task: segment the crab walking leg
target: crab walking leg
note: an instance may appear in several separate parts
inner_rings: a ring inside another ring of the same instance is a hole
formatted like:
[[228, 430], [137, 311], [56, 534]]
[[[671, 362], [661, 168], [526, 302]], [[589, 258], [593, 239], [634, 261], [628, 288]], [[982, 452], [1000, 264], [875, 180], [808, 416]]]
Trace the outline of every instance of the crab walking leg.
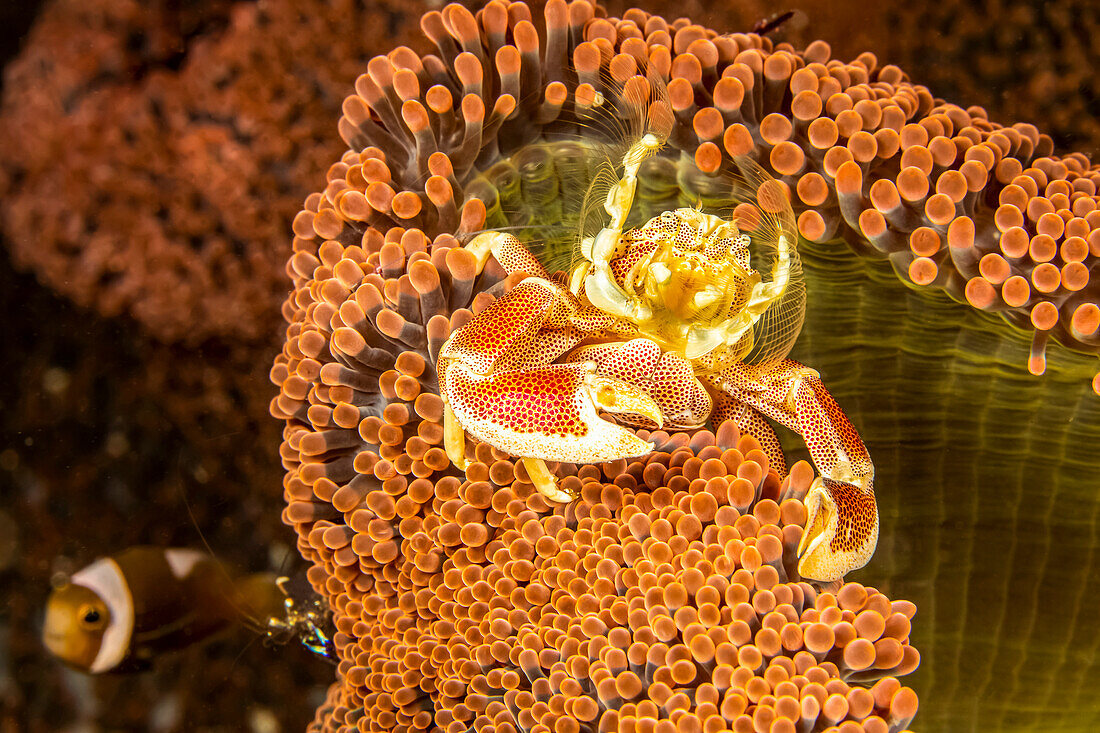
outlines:
[[536, 458], [524, 457], [521, 461], [532, 483], [543, 496], [558, 503], [568, 503], [574, 499], [569, 493], [558, 487], [556, 478], [547, 466], [544, 460]]
[[464, 247], [476, 257], [476, 272], [480, 275], [491, 253], [508, 275], [523, 272], [531, 276], [549, 280], [550, 276], [542, 265], [516, 237], [508, 233], [491, 231], [479, 234]]
[[740, 364], [724, 370], [719, 377], [721, 386], [736, 398], [802, 435], [821, 477], [813, 485], [806, 499], [808, 519], [799, 548], [799, 573], [805, 577], [822, 581], [837, 580], [850, 571], [866, 565], [875, 549], [878, 537], [878, 515], [873, 493], [873, 465], [863, 442], [845, 414], [823, 385], [817, 372], [791, 360], [785, 360], [776, 367], [766, 369]]
[[865, 445], [843, 411], [829, 393], [815, 370], [789, 359], [767, 368], [744, 364], [737, 364], [722, 371], [719, 377], [720, 385], [735, 398], [802, 435], [819, 472], [828, 478], [853, 484], [868, 491], [872, 489], [874, 469]]
[[449, 402], [444, 400], [444, 441], [446, 453], [453, 464], [460, 470], [465, 471], [470, 465], [465, 456], [465, 432], [454, 413]]

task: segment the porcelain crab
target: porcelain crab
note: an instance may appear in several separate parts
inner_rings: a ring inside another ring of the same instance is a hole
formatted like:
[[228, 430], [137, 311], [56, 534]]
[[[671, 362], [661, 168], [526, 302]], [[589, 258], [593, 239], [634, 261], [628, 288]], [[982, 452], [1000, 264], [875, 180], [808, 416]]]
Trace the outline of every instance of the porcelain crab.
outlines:
[[[764, 415], [802, 435], [819, 474], [806, 498], [808, 519], [798, 551], [801, 576], [829, 582], [866, 563], [877, 545], [878, 519], [872, 486], [873, 466], [861, 438], [813, 370], [785, 357], [801, 326], [804, 296], [795, 246], [797, 234], [783, 188], [756, 167], [751, 187], [754, 200], [732, 221], [688, 207], [662, 213], [640, 228], [624, 232], [642, 161], [661, 146], [660, 138], [646, 134], [625, 152], [620, 173], [602, 203], [611, 221], [594, 236], [580, 238], [575, 265], [567, 276], [554, 277], [511, 233], [485, 232], [466, 245], [481, 269], [492, 255], [508, 274], [525, 273], [525, 279], [449, 337], [438, 356], [438, 378], [445, 405], [445, 443], [450, 459], [465, 469], [464, 430], [504, 452], [520, 457], [537, 489], [551, 500], [565, 502], [573, 498], [560, 489], [544, 461], [594, 463], [645, 455], [654, 447], [625, 426], [688, 430], [701, 427], [713, 416], [735, 418], [743, 431], [757, 436], [775, 466], [785, 470], [782, 450]], [[765, 259], [771, 279], [765, 281], [750, 259]]]

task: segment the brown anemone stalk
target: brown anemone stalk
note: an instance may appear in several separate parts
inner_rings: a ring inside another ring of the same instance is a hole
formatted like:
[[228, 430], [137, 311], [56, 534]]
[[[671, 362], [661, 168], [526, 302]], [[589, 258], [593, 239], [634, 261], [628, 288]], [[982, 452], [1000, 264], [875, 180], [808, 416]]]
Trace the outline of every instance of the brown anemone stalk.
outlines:
[[[836, 175], [846, 162], [864, 170], [838, 136], [832, 144], [793, 154], [807, 121], [781, 123], [778, 111], [790, 108], [790, 86], [815, 86], [820, 109], [878, 72], [872, 58], [839, 66], [821, 43], [800, 54], [753, 35], [718, 36], [707, 29], [630, 10], [620, 21], [587, 3], [549, 2], [540, 32], [525, 4], [493, 1], [476, 15], [456, 4], [426, 15], [420, 24], [439, 52], [425, 57], [403, 47], [371, 60], [345, 105], [339, 129], [350, 150], [328, 169], [327, 184], [295, 218], [287, 339], [270, 375], [281, 390], [270, 411], [284, 421], [285, 521], [297, 530], [299, 551], [313, 563], [308, 579], [335, 609], [338, 679], [314, 725], [315, 729], [571, 730], [904, 730], [916, 712], [917, 696], [895, 679], [914, 670], [920, 656], [908, 643], [914, 606], [853, 582], [827, 593], [801, 581], [793, 570], [812, 470], [803, 461], [781, 477], [754, 441], [728, 421], [693, 434], [652, 433], [657, 451], [641, 459], [594, 466], [556, 466], [563, 485], [580, 496], [570, 505], [552, 505], [536, 492], [520, 462], [482, 443], [467, 442], [468, 469], [455, 470], [443, 449], [442, 407], [433, 360], [446, 337], [513, 285], [494, 264], [480, 274], [458, 238], [487, 226], [502, 208], [479, 174], [561, 129], [571, 130], [607, 74], [624, 81], [646, 67], [665, 77], [679, 124], [671, 138], [697, 177], [729, 168], [731, 154], [754, 153], [797, 193], [819, 179], [824, 190], [814, 210], [799, 203], [803, 232], [832, 236], [846, 226], [852, 198], [836, 193], [835, 176], [801, 179], [827, 159]], [[900, 143], [904, 123], [932, 110], [931, 96], [886, 68], [879, 122]]]

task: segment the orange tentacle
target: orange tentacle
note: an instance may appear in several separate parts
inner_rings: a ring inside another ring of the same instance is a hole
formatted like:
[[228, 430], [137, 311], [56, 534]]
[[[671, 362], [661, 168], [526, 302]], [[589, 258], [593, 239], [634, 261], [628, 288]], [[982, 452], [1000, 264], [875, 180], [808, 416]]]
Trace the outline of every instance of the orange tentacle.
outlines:
[[785, 455], [778, 437], [771, 425], [759, 411], [724, 394], [718, 400], [712, 418], [715, 429], [724, 421], [731, 420], [736, 424], [741, 434], [755, 438], [768, 458], [771, 467], [775, 468], [781, 478], [786, 476], [788, 468]]

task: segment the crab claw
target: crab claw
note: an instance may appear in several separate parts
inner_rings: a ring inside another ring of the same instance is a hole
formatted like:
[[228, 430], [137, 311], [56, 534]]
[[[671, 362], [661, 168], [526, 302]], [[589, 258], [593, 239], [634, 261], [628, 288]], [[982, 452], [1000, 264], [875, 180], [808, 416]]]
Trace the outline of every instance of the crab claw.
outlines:
[[805, 578], [825, 582], [839, 580], [847, 573], [862, 567], [869, 561], [877, 545], [879, 529], [877, 510], [874, 495], [852, 484], [820, 476], [812, 485], [804, 501], [807, 511], [807, 521], [798, 548], [798, 573]]
[[664, 421], [660, 408], [647, 391], [625, 381], [595, 373], [596, 365], [588, 361], [593, 372], [584, 376], [584, 387], [589, 397], [597, 407], [608, 413], [640, 415], [652, 421], [658, 428], [663, 427]]
[[549, 472], [535, 460], [577, 463], [596, 463], [646, 455], [654, 447], [630, 431], [599, 416], [598, 410], [644, 415], [659, 425], [662, 420], [659, 407], [644, 390], [628, 383], [597, 374], [595, 362], [559, 364], [485, 376], [472, 372], [463, 362], [454, 362], [446, 370], [442, 386], [447, 402], [445, 433], [448, 437], [448, 453], [461, 469], [463, 463], [462, 430], [505, 452], [522, 458], [540, 492], [554, 501], [566, 501]]
[[645, 455], [653, 447], [626, 429], [599, 416], [597, 409], [642, 414], [660, 420], [660, 409], [643, 390], [621, 381], [596, 374], [594, 362], [540, 366], [524, 371], [505, 372], [487, 377], [472, 373], [461, 363], [452, 364], [446, 375], [445, 387], [450, 407], [461, 426], [480, 440], [512, 455], [569, 463], [595, 463]]
[[[651, 340], [639, 338], [626, 342], [611, 342], [582, 346], [567, 354], [565, 359], [570, 362], [596, 361], [599, 376], [610, 377], [621, 393], [623, 383], [649, 396], [659, 409], [658, 415], [643, 413], [639, 410], [618, 409], [604, 406], [605, 411], [619, 414], [618, 422], [651, 429], [668, 426], [672, 429], [696, 428], [704, 424], [713, 411], [713, 399], [695, 376], [691, 363], [674, 353], [667, 353]], [[642, 400], [638, 404], [648, 407], [650, 400]], [[625, 397], [621, 397], [618, 402], [625, 406]]]

